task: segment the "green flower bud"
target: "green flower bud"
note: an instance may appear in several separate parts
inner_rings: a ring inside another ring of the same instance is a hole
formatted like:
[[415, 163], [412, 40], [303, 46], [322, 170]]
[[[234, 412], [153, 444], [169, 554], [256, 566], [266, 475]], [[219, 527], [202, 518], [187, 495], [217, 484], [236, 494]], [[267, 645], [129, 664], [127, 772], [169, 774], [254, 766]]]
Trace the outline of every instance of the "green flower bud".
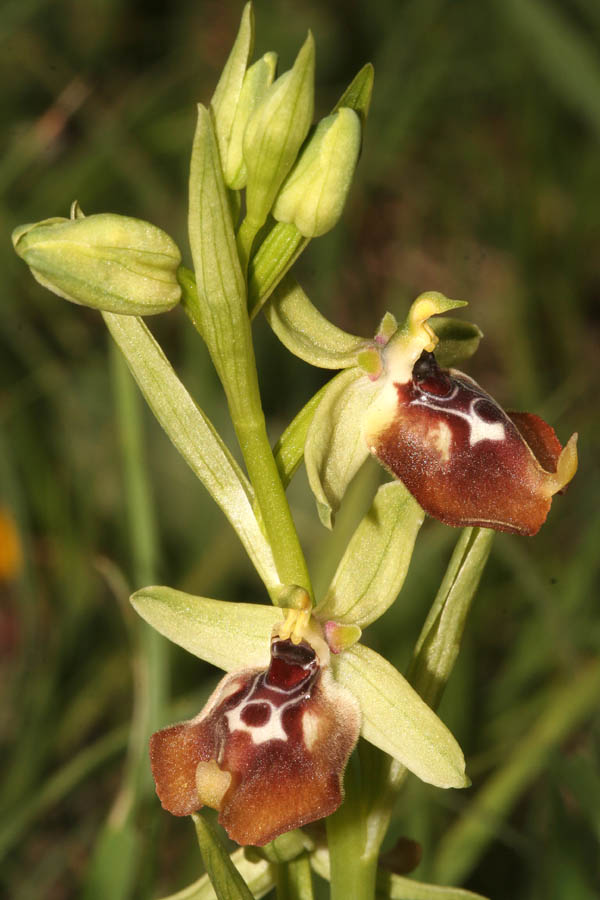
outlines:
[[273, 82], [277, 65], [277, 54], [269, 51], [246, 71], [234, 119], [226, 158], [223, 162], [223, 166], [225, 182], [230, 188], [239, 190], [246, 185], [247, 177], [247, 171], [243, 155], [243, 142], [244, 132], [249, 119], [255, 109], [265, 96], [267, 90]]
[[38, 282], [59, 296], [76, 303], [120, 314], [148, 315], [167, 311], [179, 303], [181, 290], [175, 275], [182, 259], [178, 247], [166, 233], [150, 223], [116, 214], [101, 214], [82, 217], [76, 208], [73, 219], [53, 218], [18, 227], [12, 234], [14, 250], [27, 263]]
[[303, 235], [310, 238], [323, 234], [331, 229], [337, 222], [344, 206], [358, 157], [361, 138], [361, 128], [359, 116], [351, 108], [343, 107], [334, 114], [322, 120], [284, 183], [273, 208], [273, 216], [281, 222], [294, 224]]
[[282, 75], [268, 88], [263, 98], [250, 117], [244, 133], [243, 154], [247, 169], [247, 187], [246, 196], [247, 220], [256, 230], [264, 223], [282, 183], [289, 172], [309, 129], [313, 117], [314, 101], [314, 41], [310, 32], [296, 59], [293, 68]]

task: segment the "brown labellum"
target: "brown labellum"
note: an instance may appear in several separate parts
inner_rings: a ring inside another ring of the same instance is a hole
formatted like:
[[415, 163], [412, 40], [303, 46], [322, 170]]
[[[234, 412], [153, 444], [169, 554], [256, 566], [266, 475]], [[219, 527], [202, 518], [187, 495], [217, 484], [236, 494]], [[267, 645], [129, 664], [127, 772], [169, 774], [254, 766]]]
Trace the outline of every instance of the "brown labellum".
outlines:
[[526, 413], [507, 414], [475, 381], [457, 370], [441, 370], [432, 353], [424, 351], [413, 367], [411, 379], [405, 383], [394, 383], [397, 398], [394, 418], [368, 438], [371, 449], [381, 463], [403, 482], [427, 513], [448, 524], [456, 526], [479, 526], [530, 535], [535, 534], [546, 519], [553, 495], [564, 488], [575, 472], [577, 463], [575, 434], [563, 450], [551, 427], [537, 416]]

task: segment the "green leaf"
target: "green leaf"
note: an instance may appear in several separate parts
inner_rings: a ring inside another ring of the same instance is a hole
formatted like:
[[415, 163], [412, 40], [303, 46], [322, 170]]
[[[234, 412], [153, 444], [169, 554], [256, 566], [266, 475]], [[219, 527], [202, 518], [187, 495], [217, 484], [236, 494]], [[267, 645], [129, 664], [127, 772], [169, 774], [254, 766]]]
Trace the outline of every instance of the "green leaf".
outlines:
[[253, 50], [254, 38], [254, 15], [252, 5], [249, 1], [244, 7], [239, 29], [237, 36], [210, 103], [214, 115], [215, 129], [221, 159], [224, 165], [228, 157], [229, 146], [236, 112], [248, 63]]
[[320, 518], [325, 527], [332, 528], [335, 514], [350, 482], [366, 459], [369, 453], [362, 431], [363, 418], [378, 388], [359, 369], [351, 368], [337, 375], [328, 385], [308, 431], [305, 447], [305, 463], [310, 486], [316, 499]]
[[465, 528], [458, 541], [441, 585], [416, 644], [413, 659], [407, 677], [418, 692], [429, 705], [436, 707], [457, 658], [467, 615], [487, 561], [495, 532], [489, 529], [477, 528]]
[[258, 524], [252, 507], [253, 493], [244, 475], [210, 422], [195, 403], [173, 370], [160, 347], [141, 319], [134, 317], [103, 313], [104, 319], [114, 339], [121, 350], [136, 381], [159, 422], [177, 449], [219, 505], [233, 526], [267, 588], [271, 588], [279, 583], [272, 552]]
[[[264, 896], [275, 886], [275, 867], [265, 859], [260, 858], [249, 860], [243, 847], [230, 854], [230, 859], [251, 891], [254, 898], [258, 900]], [[163, 900], [220, 900], [211, 883], [208, 875], [203, 875], [200, 879], [177, 893], [161, 899]]]
[[357, 355], [366, 343], [363, 338], [347, 333], [327, 320], [312, 303], [304, 291], [289, 273], [280, 283], [271, 296], [264, 308], [264, 314], [271, 327], [279, 339], [290, 352], [312, 365], [328, 369], [338, 369], [356, 366]]
[[191, 159], [190, 183], [189, 233], [196, 280], [196, 293], [191, 292], [184, 297], [184, 305], [205, 341], [231, 404], [242, 405], [246, 396], [254, 399], [256, 375], [250, 325], [247, 314], [245, 282], [240, 265], [227, 196], [219, 160], [219, 154], [208, 109], [199, 104], [197, 125]]
[[374, 78], [374, 69], [372, 63], [366, 63], [359, 71], [350, 84], [346, 89], [334, 107], [333, 112], [343, 107], [348, 107], [357, 112], [360, 116], [363, 129], [369, 112]]
[[399, 480], [380, 486], [370, 509], [357, 528], [349, 543], [325, 597], [315, 611], [319, 618], [354, 624], [363, 628], [381, 616], [395, 600], [401, 589], [408, 571], [417, 535], [424, 519], [424, 512]]
[[130, 599], [134, 608], [142, 618], [163, 635], [196, 656], [226, 671], [233, 671], [243, 668], [266, 668], [270, 658], [270, 637], [273, 626], [282, 622], [282, 611], [274, 606], [228, 602], [192, 595], [164, 586], [149, 586], [134, 593]]
[[396, 759], [423, 781], [444, 788], [468, 786], [469, 782], [465, 775], [465, 763], [461, 749], [449, 730], [396, 669], [380, 655], [359, 643], [332, 659], [332, 666], [337, 680], [354, 694], [360, 705], [362, 716], [361, 734], [367, 740]]
[[471, 357], [477, 350], [483, 334], [477, 325], [462, 320], [440, 316], [431, 318], [428, 324], [438, 337], [440, 341], [435, 350], [435, 356], [440, 366], [448, 368]]
[[231, 860], [214, 826], [200, 813], [193, 813], [192, 817], [195, 827], [202, 858], [208, 874], [219, 900], [254, 900], [253, 896], [245, 882]]
[[140, 835], [133, 823], [130, 821], [115, 827], [108, 823], [102, 831], [89, 864], [81, 900], [98, 900], [109, 897], [113, 900], [127, 900], [132, 894], [140, 858]]
[[288, 486], [299, 466], [304, 456], [304, 448], [307, 433], [317, 408], [328, 385], [324, 385], [306, 404], [287, 427], [273, 448], [273, 453], [284, 488]]

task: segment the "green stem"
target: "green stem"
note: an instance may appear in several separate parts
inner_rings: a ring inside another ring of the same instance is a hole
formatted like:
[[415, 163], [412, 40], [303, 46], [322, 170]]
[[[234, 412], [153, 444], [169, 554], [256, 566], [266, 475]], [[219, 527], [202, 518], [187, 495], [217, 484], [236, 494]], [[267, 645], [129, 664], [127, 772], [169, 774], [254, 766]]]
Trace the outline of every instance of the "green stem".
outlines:
[[340, 808], [326, 820], [330, 862], [331, 900], [372, 900], [375, 896], [375, 887], [379, 846], [374, 846], [369, 839], [359, 760], [355, 753], [351, 758], [346, 771], [344, 783], [345, 795], [344, 801]]
[[[305, 589], [312, 599], [313, 593], [308, 570], [267, 433], [265, 418], [263, 413], [252, 346], [250, 341], [243, 367], [245, 373], [244, 384], [230, 383], [228, 371], [217, 366], [226, 394], [233, 424], [255, 494], [265, 532], [272, 548], [276, 566], [282, 584], [299, 586]], [[183, 294], [182, 300], [183, 306], [197, 330], [202, 334], [202, 321], [194, 275], [188, 270], [182, 269], [178, 272]]]

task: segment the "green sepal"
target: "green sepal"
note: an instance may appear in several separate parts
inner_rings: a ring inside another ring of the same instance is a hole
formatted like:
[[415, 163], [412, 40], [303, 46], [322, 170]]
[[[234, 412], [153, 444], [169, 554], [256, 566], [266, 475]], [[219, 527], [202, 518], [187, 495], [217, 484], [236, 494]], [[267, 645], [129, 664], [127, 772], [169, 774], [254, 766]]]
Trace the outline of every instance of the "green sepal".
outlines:
[[475, 324], [454, 318], [440, 316], [431, 318], [429, 325], [440, 340], [435, 349], [435, 354], [438, 364], [445, 368], [451, 367], [471, 357], [478, 349], [483, 333]]
[[369, 455], [368, 448], [362, 432], [362, 420], [378, 388], [359, 369], [351, 368], [340, 373], [329, 383], [309, 428], [305, 448], [305, 463], [310, 486], [316, 500], [319, 517], [327, 528], [333, 528], [334, 517], [349, 484]]
[[304, 449], [307, 433], [319, 404], [328, 386], [327, 383], [310, 399], [295, 417], [285, 430], [273, 448], [273, 453], [280, 477], [285, 489], [293, 477], [304, 457]]
[[362, 715], [361, 733], [364, 738], [390, 755], [425, 782], [444, 788], [463, 788], [470, 784], [465, 774], [465, 761], [460, 747], [448, 729], [405, 679], [390, 663], [378, 654], [361, 644], [357, 644], [338, 656], [332, 656], [331, 663], [337, 681], [353, 693], [359, 703]]
[[369, 111], [372, 93], [374, 77], [374, 69], [372, 63], [366, 63], [359, 71], [350, 84], [346, 89], [336, 104], [332, 112], [334, 112], [343, 107], [348, 107], [358, 113], [360, 117], [363, 130]]
[[279, 221], [295, 224], [304, 236], [311, 238], [323, 235], [333, 228], [341, 216], [346, 200], [358, 158], [361, 139], [361, 125], [358, 113], [347, 107], [342, 107], [335, 113], [321, 120], [303, 149], [279, 191], [272, 209], [272, 216]]
[[259, 525], [253, 510], [254, 496], [250, 484], [210, 421], [196, 404], [174, 371], [162, 350], [142, 320], [135, 317], [104, 313], [104, 320], [124, 356], [131, 371], [155, 416], [176, 448], [227, 516], [267, 588], [271, 589], [280, 583], [271, 549]]
[[192, 816], [203, 861], [213, 887], [220, 900], [254, 900], [254, 896], [232, 861], [214, 825], [201, 813], [193, 813]]
[[[267, 860], [260, 856], [249, 853], [247, 849], [241, 847], [230, 854], [230, 859], [251, 891], [254, 898], [258, 900], [267, 894], [275, 886], [275, 867]], [[216, 893], [210, 881], [208, 874], [206, 874], [184, 889], [161, 899], [164, 900], [223, 900]]]
[[237, 36], [211, 100], [210, 104], [214, 119], [216, 137], [224, 171], [228, 158], [234, 124], [249, 60], [252, 54], [254, 42], [254, 15], [252, 3], [248, 2], [244, 7]]
[[223, 162], [223, 168], [225, 183], [232, 189], [239, 190], [245, 186], [247, 179], [247, 171], [243, 155], [243, 136], [248, 121], [254, 110], [263, 98], [274, 79], [277, 65], [277, 54], [269, 51], [246, 71], [232, 127], [230, 140], [226, 157]]
[[[251, 317], [255, 316], [280, 281], [308, 244], [309, 240], [302, 235], [295, 225], [275, 223], [250, 261], [248, 272], [248, 306]], [[348, 107], [359, 114], [363, 128], [369, 109], [373, 80], [373, 68], [370, 63], [362, 68], [342, 95], [332, 112], [336, 112], [341, 107]]]
[[424, 519], [424, 512], [400, 481], [394, 481], [381, 486], [376, 493], [372, 506], [358, 526], [348, 545], [324, 599], [314, 611], [320, 620], [331, 619], [338, 622], [355, 624], [363, 628], [381, 616], [395, 600], [403, 585], [410, 563], [417, 535]]
[[255, 230], [263, 225], [281, 185], [292, 167], [312, 121], [314, 105], [314, 75], [315, 53], [314, 40], [310, 32], [299, 52], [292, 68], [277, 79], [268, 89], [249, 119], [244, 132], [243, 152], [247, 173], [246, 198], [246, 221]]
[[267, 668], [270, 658], [270, 637], [273, 627], [282, 622], [282, 611], [274, 606], [230, 602], [192, 595], [164, 586], [150, 586], [134, 592], [129, 601], [140, 616], [161, 634], [194, 655], [226, 671], [248, 668]]
[[54, 218], [17, 227], [13, 232], [12, 238], [15, 251], [28, 265], [34, 278], [43, 286], [59, 296], [77, 304], [124, 315], [152, 315], [168, 311], [180, 302], [181, 290], [175, 274], [182, 259], [178, 247], [166, 233], [150, 223], [130, 217], [110, 213], [83, 216], [79, 208], [73, 212], [73, 218]]
[[278, 338], [290, 352], [312, 365], [322, 368], [333, 369], [349, 368], [356, 365], [357, 356], [366, 343], [364, 339], [347, 333], [327, 320], [312, 303], [304, 291], [292, 276], [287, 274], [277, 287], [264, 308], [265, 317]]

